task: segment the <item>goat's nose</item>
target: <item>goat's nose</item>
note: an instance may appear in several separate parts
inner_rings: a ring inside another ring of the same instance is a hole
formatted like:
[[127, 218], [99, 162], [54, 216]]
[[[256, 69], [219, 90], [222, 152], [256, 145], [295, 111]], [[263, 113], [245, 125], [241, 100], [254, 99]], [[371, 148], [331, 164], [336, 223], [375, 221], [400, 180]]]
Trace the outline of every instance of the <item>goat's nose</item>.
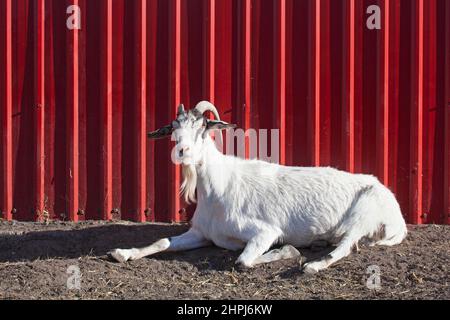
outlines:
[[184, 152], [189, 150], [189, 147], [181, 147], [179, 151], [179, 157], [183, 157], [184, 153]]

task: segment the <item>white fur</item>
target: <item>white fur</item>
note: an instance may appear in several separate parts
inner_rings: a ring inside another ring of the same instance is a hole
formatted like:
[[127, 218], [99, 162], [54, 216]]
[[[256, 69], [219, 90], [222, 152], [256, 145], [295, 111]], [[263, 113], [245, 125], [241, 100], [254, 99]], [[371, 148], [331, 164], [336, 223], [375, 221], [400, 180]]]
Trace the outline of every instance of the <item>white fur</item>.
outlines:
[[[407, 229], [398, 204], [393, 194], [373, 176], [361, 174], [352, 174], [327, 167], [291, 167], [254, 160], [245, 160], [232, 156], [224, 155], [217, 150], [211, 138], [207, 135], [198, 141], [189, 137], [182, 139], [192, 152], [187, 156], [195, 161], [195, 174], [186, 171], [183, 187], [185, 198], [193, 200], [192, 185], [196, 185], [197, 195], [197, 207], [192, 220], [192, 227], [187, 233], [171, 239], [169, 246], [164, 249], [177, 250], [195, 248], [213, 243], [217, 246], [231, 250], [245, 249], [236, 261], [244, 266], [250, 267], [261, 262], [273, 261], [279, 251], [268, 251], [273, 244], [291, 245], [297, 247], [308, 247], [315, 241], [325, 241], [338, 246], [329, 256], [319, 261], [311, 262], [304, 266], [304, 271], [310, 273], [317, 272], [351, 253], [352, 248], [363, 238], [367, 238], [372, 244], [393, 245], [401, 242], [407, 234]], [[117, 249], [113, 253], [120, 256], [117, 260], [121, 261], [143, 256], [130, 251], [117, 253]], [[286, 247], [279, 258], [285, 258], [287, 251], [292, 258], [299, 254]], [[157, 249], [152, 245], [142, 249], [153, 253]], [[183, 129], [182, 135], [186, 135], [187, 130]]]
[[193, 165], [188, 164], [188, 165], [183, 164], [182, 169], [183, 181], [180, 187], [180, 193], [184, 199], [188, 204], [197, 202], [196, 201], [195, 197], [195, 193], [197, 182], [197, 174], [195, 166]]
[[[192, 226], [217, 245], [232, 250], [241, 249], [255, 237], [259, 235], [270, 239], [271, 245], [275, 243], [290, 244], [297, 247], [306, 247], [318, 240], [325, 240], [335, 245], [339, 245], [345, 240], [345, 250], [339, 257], [349, 254], [352, 248], [363, 237], [373, 238], [384, 225], [385, 235], [383, 239], [373, 240], [379, 244], [392, 245], [401, 242], [406, 235], [407, 229], [398, 204], [392, 193], [373, 176], [360, 174], [352, 174], [331, 168], [318, 167], [288, 167], [256, 160], [244, 160], [230, 156], [226, 156], [217, 151], [211, 141], [204, 144], [202, 164], [197, 166], [198, 180], [197, 187], [198, 205], [192, 221]], [[240, 262], [251, 266], [254, 255], [244, 251], [244, 255], [239, 258]]]

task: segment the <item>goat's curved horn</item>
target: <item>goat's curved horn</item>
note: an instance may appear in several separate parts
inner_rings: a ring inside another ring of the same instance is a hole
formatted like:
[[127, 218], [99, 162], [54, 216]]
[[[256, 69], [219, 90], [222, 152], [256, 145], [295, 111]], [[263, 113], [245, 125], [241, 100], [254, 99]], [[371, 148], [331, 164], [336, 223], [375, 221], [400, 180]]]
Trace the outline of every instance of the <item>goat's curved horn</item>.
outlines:
[[211, 111], [214, 115], [216, 119], [216, 120], [220, 120], [220, 117], [218, 112], [215, 106], [211, 103], [207, 101], [201, 101], [196, 105], [194, 109], [198, 114], [202, 115], [203, 113], [207, 111]]

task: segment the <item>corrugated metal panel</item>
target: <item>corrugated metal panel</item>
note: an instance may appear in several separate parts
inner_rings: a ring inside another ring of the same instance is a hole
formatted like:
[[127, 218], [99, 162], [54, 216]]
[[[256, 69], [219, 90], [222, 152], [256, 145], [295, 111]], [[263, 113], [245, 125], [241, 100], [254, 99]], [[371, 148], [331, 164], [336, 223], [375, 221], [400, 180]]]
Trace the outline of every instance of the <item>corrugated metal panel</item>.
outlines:
[[[375, 174], [396, 193], [407, 220], [412, 223], [449, 223], [450, 53], [450, 2], [445, 0], [278, 0], [94, 0], [0, 0], [0, 104], [1, 108], [0, 189], [0, 209], [6, 219], [31, 220], [49, 218], [78, 220], [120, 218], [141, 221], [175, 221], [187, 219], [194, 209], [181, 202], [177, 195], [181, 171], [170, 162], [171, 141], [147, 141], [144, 133], [170, 122], [179, 103], [191, 106], [203, 98], [214, 102], [226, 121], [237, 123], [242, 128], [280, 128], [281, 162], [291, 165], [329, 165], [350, 171]], [[81, 30], [70, 30], [66, 27], [67, 7], [77, 4], [81, 10]], [[381, 30], [366, 28], [369, 5], [378, 5], [381, 11]]]

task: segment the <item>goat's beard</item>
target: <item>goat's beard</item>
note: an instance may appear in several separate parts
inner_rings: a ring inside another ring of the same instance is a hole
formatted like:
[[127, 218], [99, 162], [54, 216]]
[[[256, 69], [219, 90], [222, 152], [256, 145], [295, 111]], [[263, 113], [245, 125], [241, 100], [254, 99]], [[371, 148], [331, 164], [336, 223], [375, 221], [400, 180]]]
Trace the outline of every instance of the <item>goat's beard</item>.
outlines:
[[190, 204], [191, 202], [196, 203], [195, 195], [195, 191], [197, 182], [197, 174], [196, 170], [195, 165], [191, 164], [186, 165], [184, 163], [182, 166], [182, 175], [184, 180], [183, 181], [180, 188], [180, 193], [182, 197], [183, 197], [187, 204]]

